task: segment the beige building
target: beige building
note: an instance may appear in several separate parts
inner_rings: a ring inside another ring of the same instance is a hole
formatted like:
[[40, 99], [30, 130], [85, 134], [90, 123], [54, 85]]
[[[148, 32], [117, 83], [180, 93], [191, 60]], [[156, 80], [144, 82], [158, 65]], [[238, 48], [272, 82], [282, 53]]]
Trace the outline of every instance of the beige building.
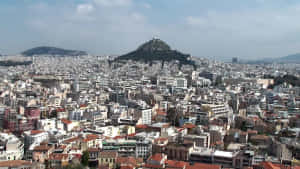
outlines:
[[115, 168], [116, 168], [116, 160], [118, 156], [118, 153], [117, 152], [109, 151], [102, 151], [104, 152], [100, 152], [99, 157], [99, 166], [108, 166], [110, 169]]

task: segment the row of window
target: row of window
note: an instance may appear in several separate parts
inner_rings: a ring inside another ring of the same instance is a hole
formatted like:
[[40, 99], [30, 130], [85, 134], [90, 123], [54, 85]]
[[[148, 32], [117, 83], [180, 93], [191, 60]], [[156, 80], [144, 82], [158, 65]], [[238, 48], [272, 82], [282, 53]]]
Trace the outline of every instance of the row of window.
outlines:
[[107, 162], [105, 163], [109, 162], [111, 163], [116, 161], [114, 160], [116, 159], [100, 159], [101, 164], [102, 163]]

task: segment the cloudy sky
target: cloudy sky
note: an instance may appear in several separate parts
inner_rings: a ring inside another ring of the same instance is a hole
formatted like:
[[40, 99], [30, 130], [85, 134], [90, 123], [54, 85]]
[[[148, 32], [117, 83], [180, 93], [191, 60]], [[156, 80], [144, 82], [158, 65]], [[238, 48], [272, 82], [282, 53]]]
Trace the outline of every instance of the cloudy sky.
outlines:
[[85, 50], [92, 54], [122, 54], [132, 50], [142, 43], [154, 37], [158, 37], [168, 43], [175, 49], [201, 57], [233, 57], [233, 56], [245, 59], [251, 59], [271, 57], [277, 57], [300, 52], [300, 0], [295, 0], [0, 0], [0, 54], [15, 54], [32, 47], [46, 45], [72, 49]]

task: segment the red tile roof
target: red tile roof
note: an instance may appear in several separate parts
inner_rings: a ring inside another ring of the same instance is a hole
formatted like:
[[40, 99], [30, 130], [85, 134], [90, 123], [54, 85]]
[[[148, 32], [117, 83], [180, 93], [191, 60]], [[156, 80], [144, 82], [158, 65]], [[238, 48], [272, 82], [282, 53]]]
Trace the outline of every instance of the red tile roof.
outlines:
[[124, 166], [137, 167], [138, 165], [139, 162], [140, 164], [140, 159], [139, 159], [132, 157], [118, 157], [116, 161], [117, 164], [120, 164], [121, 167]]
[[57, 107], [56, 112], [65, 112], [65, 109], [63, 108], [58, 108]]
[[286, 166], [279, 164], [275, 164], [271, 162], [262, 162], [258, 165], [264, 169], [300, 169], [300, 166], [296, 166], [290, 167], [292, 166]]
[[265, 135], [254, 135], [249, 138], [252, 140], [266, 140], [270, 139], [270, 137]]
[[82, 104], [81, 103], [80, 108], [87, 107], [87, 105], [86, 104]]
[[221, 166], [220, 165], [208, 164], [200, 163], [196, 163], [192, 165], [188, 164], [186, 168], [187, 169], [221, 169]]
[[30, 134], [32, 135], [36, 135], [44, 132], [45, 131], [39, 130], [31, 130]]
[[120, 169], [134, 169], [134, 167], [128, 166], [121, 166]]
[[127, 137], [132, 137], [136, 135], [136, 133], [131, 133], [133, 134], [125, 135], [120, 135], [113, 138], [113, 139], [117, 140], [118, 139], [123, 139]]
[[81, 137], [74, 137], [63, 141], [63, 143], [68, 144], [74, 142], [81, 139], [79, 138]]
[[63, 160], [67, 160], [67, 159], [69, 155], [67, 154], [52, 153], [52, 155], [51, 153], [49, 159], [52, 160], [56, 160], [60, 161]]
[[163, 116], [167, 116], [167, 113], [159, 109], [156, 110], [157, 114], [158, 115]]
[[196, 128], [196, 125], [188, 123], [186, 124], [185, 124], [181, 127], [189, 129]]
[[62, 123], [66, 124], [70, 124], [73, 123], [69, 120], [65, 119], [61, 119]]
[[51, 147], [47, 145], [42, 145], [34, 147], [34, 151], [48, 151], [53, 147]]
[[149, 164], [145, 164], [144, 166], [145, 168], [149, 168], [158, 169], [163, 168], [163, 165], [155, 165]]
[[160, 137], [154, 140], [154, 142], [158, 144], [160, 144], [164, 143], [168, 141], [168, 138], [162, 137]]
[[14, 167], [12, 168], [17, 167], [26, 165], [27, 166], [32, 164], [31, 162], [22, 160], [14, 160], [12, 161], [1, 161], [0, 163], [0, 167], [10, 167], [8, 168]]
[[145, 129], [149, 127], [146, 125], [136, 125], [136, 128]]
[[185, 130], [185, 128], [176, 128], [178, 132], [181, 132]]
[[158, 153], [157, 153], [153, 155], [148, 158], [148, 161], [156, 161], [161, 162], [162, 161], [164, 156], [162, 155], [164, 154]]
[[131, 133], [133, 134], [129, 134], [128, 137], [132, 137], [136, 135], [136, 133]]
[[98, 148], [88, 148], [88, 150], [86, 151], [91, 152], [99, 152], [101, 150]]
[[85, 136], [88, 138], [92, 138], [96, 139], [100, 137], [99, 136], [95, 134], [90, 134]]
[[68, 146], [64, 145], [60, 145], [60, 146], [56, 148], [58, 149], [64, 149]]
[[98, 138], [88, 137], [90, 138], [86, 138], [81, 141], [83, 142], [87, 142], [92, 141], [97, 139]]
[[166, 163], [167, 168], [170, 168], [183, 169], [188, 165], [188, 163], [183, 161], [169, 160], [167, 160]]

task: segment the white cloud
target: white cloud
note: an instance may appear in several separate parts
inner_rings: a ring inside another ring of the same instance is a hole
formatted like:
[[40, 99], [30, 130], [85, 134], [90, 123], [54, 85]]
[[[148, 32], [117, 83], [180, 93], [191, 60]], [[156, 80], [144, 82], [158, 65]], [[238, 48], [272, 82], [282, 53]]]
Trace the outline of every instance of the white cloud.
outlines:
[[[238, 56], [242, 57], [248, 56], [248, 58], [261, 57], [283, 56], [300, 50], [295, 48], [295, 44], [299, 44], [300, 41], [293, 37], [299, 36], [300, 24], [297, 20], [300, 16], [300, 14], [296, 6], [290, 6], [280, 9], [267, 8], [250, 9], [241, 11], [241, 10], [209, 12], [196, 16], [189, 16], [185, 18], [185, 33], [184, 36], [189, 37], [188, 43], [179, 44], [190, 49], [192, 53], [201, 53], [205, 56], [211, 55], [222, 56]], [[172, 32], [182, 32], [184, 29], [182, 28]], [[200, 48], [196, 46], [203, 42], [202, 46], [206, 47]]]
[[82, 14], [88, 14], [94, 11], [94, 6], [91, 4], [81, 4], [77, 5], [77, 13]]
[[[152, 25], [147, 22], [147, 18], [134, 7], [136, 7], [132, 0], [87, 0], [86, 3], [77, 5], [66, 5], [63, 7], [57, 8], [53, 6], [48, 6], [47, 12], [41, 11], [31, 11], [34, 13], [33, 17], [30, 17], [28, 23], [33, 30], [47, 41], [51, 42], [52, 45], [75, 49], [79, 47], [83, 50], [86, 50], [92, 53], [99, 54], [122, 54], [136, 48], [141, 43], [157, 34], [158, 30]], [[113, 10], [105, 7], [116, 7], [117, 9]], [[56, 13], [54, 16], [52, 11], [55, 9]], [[54, 26], [48, 26], [50, 25], [56, 25]]]
[[153, 7], [148, 3], [143, 3], [142, 6], [147, 9], [151, 9]]
[[186, 22], [188, 25], [192, 25], [193, 26], [198, 25], [196, 26], [202, 25], [206, 23], [206, 21], [203, 17], [199, 17], [189, 16], [187, 17], [186, 18]]
[[145, 20], [145, 16], [142, 15], [142, 14], [135, 12], [131, 14], [131, 18], [135, 21], [140, 22], [144, 22]]
[[[69, 48], [80, 48], [88, 51], [92, 53], [105, 54], [121, 54], [129, 51], [133, 49], [141, 43], [155, 36], [159, 35], [161, 39], [166, 40], [173, 48], [198, 56], [236, 56], [247, 57], [254, 56], [259, 57], [288, 55], [290, 53], [299, 52], [300, 39], [299, 41], [300, 30], [299, 13], [300, 5], [290, 5], [280, 6], [279, 4], [267, 6], [272, 0], [263, 0], [266, 2], [258, 5], [257, 1], [247, 0], [255, 3], [250, 7], [237, 7], [227, 8], [220, 7], [212, 8], [213, 3], [206, 8], [204, 2], [202, 10], [192, 10], [191, 6], [185, 4], [191, 4], [193, 3], [182, 3], [182, 10], [180, 14], [176, 11], [172, 11], [174, 6], [168, 11], [164, 11], [160, 8], [156, 8], [156, 5], [151, 6], [152, 2], [148, 6], [138, 0], [84, 0], [82, 4], [74, 3], [76, 1], [70, 0], [58, 4], [48, 2], [38, 3], [31, 1], [32, 8], [28, 8], [20, 9], [24, 19], [15, 21], [20, 23], [25, 22], [30, 24], [23, 24], [27, 30], [34, 33], [28, 33], [29, 38], [25, 37], [19, 42], [30, 43], [34, 41], [38, 43], [48, 42], [57, 46]], [[180, 0], [176, 0], [177, 4], [173, 2], [175, 0], [163, 0], [178, 5]], [[8, 37], [15, 37], [11, 32]], [[167, 15], [163, 17], [158, 16], [166, 13]], [[150, 7], [154, 10], [145, 10]], [[199, 0], [189, 0], [192, 1], [199, 2]], [[15, 30], [21, 28], [15, 26]], [[234, 1], [228, 0], [229, 4]]]

